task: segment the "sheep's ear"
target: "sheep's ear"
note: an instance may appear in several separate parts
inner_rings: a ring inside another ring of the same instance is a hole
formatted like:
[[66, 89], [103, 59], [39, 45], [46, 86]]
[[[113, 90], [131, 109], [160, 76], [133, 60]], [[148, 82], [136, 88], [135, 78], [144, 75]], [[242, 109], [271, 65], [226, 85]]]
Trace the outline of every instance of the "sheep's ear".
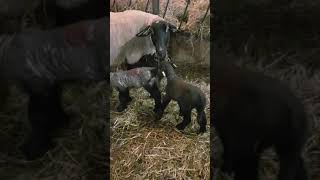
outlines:
[[177, 32], [177, 30], [178, 30], [176, 26], [175, 26], [170, 23], [167, 24], [169, 24], [169, 28], [171, 32]]
[[148, 26], [142, 30], [137, 34], [135, 35], [138, 37], [144, 37], [150, 35], [152, 31], [151, 26]]

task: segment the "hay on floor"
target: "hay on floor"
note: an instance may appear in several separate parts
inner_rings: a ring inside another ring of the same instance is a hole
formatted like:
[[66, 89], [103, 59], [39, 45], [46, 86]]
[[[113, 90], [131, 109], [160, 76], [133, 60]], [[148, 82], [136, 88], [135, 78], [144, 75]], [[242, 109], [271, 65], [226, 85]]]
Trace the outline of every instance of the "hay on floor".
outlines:
[[[207, 77], [209, 73], [204, 72], [202, 78], [192, 79], [185, 80], [199, 87], [206, 94], [207, 102], [206, 112], [207, 120], [207, 132], [201, 135], [195, 134], [199, 127], [196, 121], [196, 113], [193, 109], [192, 116], [192, 123], [187, 127], [183, 133], [176, 130], [175, 125], [183, 120], [179, 115], [179, 109], [177, 103], [173, 101], [168, 105], [163, 117], [159, 122], [155, 123], [153, 109], [154, 103], [147, 92], [143, 88], [130, 90], [130, 94], [133, 100], [128, 107], [125, 112], [120, 113], [116, 112], [116, 106], [118, 102], [118, 93], [113, 91], [110, 108], [111, 130], [111, 178], [114, 179], [209, 179], [210, 171], [210, 152], [209, 147], [210, 139], [210, 132], [209, 134], [210, 125], [209, 121], [210, 117], [210, 84], [202, 80]], [[165, 78], [162, 81], [162, 89], [165, 84]]]

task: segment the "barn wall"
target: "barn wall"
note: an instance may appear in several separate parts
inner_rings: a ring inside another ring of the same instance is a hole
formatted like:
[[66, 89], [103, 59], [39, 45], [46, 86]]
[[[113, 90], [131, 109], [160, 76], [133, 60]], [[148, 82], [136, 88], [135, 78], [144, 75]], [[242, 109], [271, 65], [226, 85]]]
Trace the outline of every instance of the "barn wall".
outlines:
[[190, 35], [178, 34], [176, 34], [171, 37], [169, 49], [168, 50], [170, 55], [173, 60], [173, 61], [184, 62], [200, 63], [205, 64], [210, 64], [210, 41], [209, 41], [205, 39], [201, 39], [194, 37]]

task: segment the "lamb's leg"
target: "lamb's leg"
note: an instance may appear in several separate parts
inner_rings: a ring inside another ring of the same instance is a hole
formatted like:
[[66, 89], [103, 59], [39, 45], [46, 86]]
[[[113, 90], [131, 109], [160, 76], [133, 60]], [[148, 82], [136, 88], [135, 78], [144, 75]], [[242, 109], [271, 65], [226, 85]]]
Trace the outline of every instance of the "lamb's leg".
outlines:
[[234, 170], [233, 161], [233, 154], [234, 154], [232, 150], [233, 150], [231, 146], [229, 141], [225, 138], [223, 137], [225, 136], [220, 135], [221, 140], [223, 145], [223, 152], [222, 157], [223, 161], [221, 169], [223, 173], [230, 175], [231, 175]]
[[297, 172], [296, 173], [295, 180], [307, 180], [308, 178], [307, 172], [305, 168], [303, 158], [302, 160], [301, 153], [297, 158], [297, 167], [296, 165], [297, 169], [296, 167]]
[[191, 111], [188, 107], [186, 110], [186, 108], [182, 106], [181, 108], [180, 106], [180, 109], [183, 115], [183, 121], [177, 125], [176, 124], [176, 128], [179, 130], [181, 130], [185, 129], [185, 128], [191, 121]]
[[[247, 136], [239, 135], [240, 132], [236, 132], [233, 134], [227, 133], [221, 135], [221, 138], [224, 150], [223, 158], [224, 158], [223, 168], [222, 170], [230, 175], [231, 172], [234, 171], [234, 180], [258, 180], [258, 161], [260, 154], [256, 152], [254, 146], [255, 142], [254, 139]], [[245, 166], [243, 165], [245, 161]], [[245, 141], [242, 140], [245, 139]]]
[[280, 169], [278, 177], [278, 179], [284, 179], [303, 180], [307, 180], [307, 175], [306, 171], [304, 167], [303, 160], [301, 156], [301, 148], [295, 147], [290, 148], [290, 146], [284, 146], [280, 147], [276, 147], [277, 151], [279, 155], [280, 163]]
[[145, 89], [149, 92], [151, 96], [154, 100], [155, 103], [154, 112], [157, 113], [160, 111], [161, 111], [161, 93], [157, 85], [155, 83], [151, 86], [144, 86]]
[[0, 107], [1, 111], [3, 107], [4, 108], [6, 103], [7, 97], [9, 94], [9, 86], [8, 82], [4, 81], [1, 81], [0, 84], [1, 84], [0, 87]]
[[[234, 180], [258, 180], [258, 153], [257, 155], [254, 151], [254, 149], [253, 147], [249, 150], [250, 149], [245, 149], [241, 151], [235, 152], [236, 153], [237, 153], [236, 157], [235, 166], [235, 173]], [[244, 163], [245, 161], [245, 165], [244, 167]]]
[[58, 89], [54, 86], [42, 85], [36, 85], [37, 89], [36, 90], [30, 87], [31, 86], [27, 87], [28, 92], [30, 97], [29, 102], [28, 110], [29, 120], [32, 129], [30, 135], [27, 139], [25, 144], [23, 148], [27, 159], [32, 160], [37, 158], [41, 156], [48, 151], [49, 148], [52, 147], [52, 139], [51, 134], [59, 127], [60, 127], [62, 122], [67, 118], [64, 113], [61, 106], [59, 98], [61, 94]]
[[69, 123], [70, 118], [69, 115], [66, 114], [63, 108], [62, 97], [62, 93], [63, 91], [61, 85], [55, 84], [51, 89], [51, 93], [49, 103], [50, 101], [53, 103], [49, 104], [47, 104], [51, 106], [49, 110], [50, 110], [50, 116], [52, 119], [52, 121], [55, 121], [58, 128], [59, 127], [60, 127]]
[[127, 107], [128, 104], [130, 104], [128, 103], [132, 101], [132, 99], [129, 94], [129, 89], [127, 88], [123, 89], [118, 89], [119, 95], [118, 94], [119, 100], [119, 105], [117, 107], [117, 111], [120, 112], [124, 111]]
[[28, 110], [29, 120], [32, 128], [31, 133], [25, 143], [23, 148], [25, 155], [28, 160], [32, 160], [37, 158], [41, 156], [49, 149], [52, 144], [51, 140], [49, 136], [48, 131], [50, 128], [44, 123], [49, 121], [49, 119], [46, 113], [47, 113], [48, 109], [44, 106], [44, 102], [42, 100], [41, 101], [39, 96], [35, 95], [31, 95], [29, 101], [29, 105]]
[[206, 130], [206, 115], [203, 109], [201, 110], [197, 110], [197, 120], [200, 127], [199, 132], [200, 133], [204, 133]]
[[182, 107], [180, 102], [178, 102], [179, 110], [179, 116], [183, 116], [183, 114], [180, 107]]
[[171, 97], [166, 94], [163, 99], [163, 101], [160, 109], [157, 114], [157, 120], [160, 120], [162, 118], [164, 110], [165, 110], [167, 106], [170, 102], [171, 101]]

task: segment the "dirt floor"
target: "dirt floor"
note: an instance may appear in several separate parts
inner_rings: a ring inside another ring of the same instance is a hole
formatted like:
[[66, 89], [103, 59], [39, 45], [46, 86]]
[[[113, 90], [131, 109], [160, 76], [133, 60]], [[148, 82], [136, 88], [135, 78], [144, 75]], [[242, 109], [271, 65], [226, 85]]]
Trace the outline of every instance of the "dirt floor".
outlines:
[[[201, 135], [195, 134], [199, 127], [196, 121], [196, 114], [195, 109], [192, 113], [192, 123], [186, 128], [184, 132], [179, 132], [175, 129], [175, 125], [183, 120], [179, 116], [179, 109], [177, 103], [173, 101], [169, 104], [162, 119], [157, 123], [154, 122], [154, 116], [153, 109], [154, 103], [147, 92], [143, 88], [130, 90], [130, 94], [133, 100], [125, 111], [121, 113], [116, 112], [115, 108], [118, 102], [117, 96], [117, 92], [113, 91], [110, 108], [111, 128], [111, 178], [116, 179], [197, 179], [209, 179], [210, 167], [210, 151], [209, 147], [210, 139], [210, 135], [209, 131], [210, 125], [210, 97], [209, 66], [190, 64], [177, 64], [176, 73], [186, 81], [198, 86], [206, 95], [207, 101], [206, 113], [207, 119], [207, 132]], [[161, 84], [163, 93], [166, 82], [164, 77]]]
[[0, 113], [0, 145], [0, 179], [11, 180], [39, 179], [44, 180], [48, 180], [95, 179], [103, 179], [106, 175], [106, 167], [107, 169], [106, 159], [107, 155], [105, 138], [106, 126], [105, 109], [106, 105], [103, 101], [103, 96], [107, 97], [101, 85], [79, 83], [79, 84], [66, 85], [64, 92], [64, 107], [66, 111], [71, 117], [71, 123], [57, 133], [55, 139], [56, 147], [48, 152], [45, 156], [40, 159], [33, 161], [25, 161], [22, 153], [19, 148], [23, 141], [25, 136], [29, 129], [27, 122], [27, 104], [28, 98], [17, 86], [13, 85], [10, 91], [10, 95], [4, 109]]

